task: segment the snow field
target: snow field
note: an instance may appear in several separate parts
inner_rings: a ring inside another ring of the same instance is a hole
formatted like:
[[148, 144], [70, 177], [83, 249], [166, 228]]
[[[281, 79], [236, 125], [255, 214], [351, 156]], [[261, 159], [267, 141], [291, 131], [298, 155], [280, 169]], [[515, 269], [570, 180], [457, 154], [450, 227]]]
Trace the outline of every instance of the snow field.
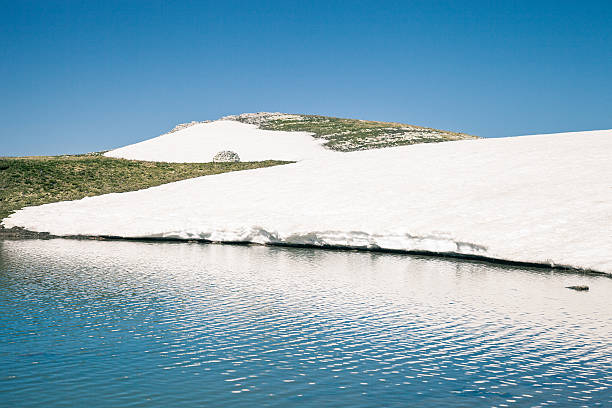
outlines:
[[[309, 159], [294, 164], [191, 179], [133, 192], [107, 195], [22, 209], [2, 222], [7, 227], [19, 226], [31, 230], [49, 232], [56, 235], [77, 235], [168, 238], [342, 246], [474, 255], [503, 260], [551, 264], [612, 273], [612, 130], [494, 139], [485, 139], [416, 145], [331, 155], [300, 155]], [[257, 146], [249, 146], [252, 152], [235, 150], [243, 160], [291, 159], [254, 151]], [[153, 139], [136, 146], [151, 142], [147, 160], [155, 160], [158, 144]], [[182, 161], [197, 152], [185, 151], [184, 157], [176, 150], [173, 157]], [[172, 138], [191, 129], [216, 123], [195, 126], [167, 136]], [[233, 147], [225, 144], [219, 150]]]
[[242, 161], [250, 161], [279, 160], [294, 161], [330, 155], [334, 153], [321, 146], [324, 140], [317, 140], [306, 132], [286, 132], [263, 130], [254, 125], [228, 120], [221, 120], [212, 122], [195, 124], [155, 138], [107, 152], [105, 156], [109, 157], [148, 161], [177, 162], [210, 162], [219, 151], [228, 150], [236, 152]]

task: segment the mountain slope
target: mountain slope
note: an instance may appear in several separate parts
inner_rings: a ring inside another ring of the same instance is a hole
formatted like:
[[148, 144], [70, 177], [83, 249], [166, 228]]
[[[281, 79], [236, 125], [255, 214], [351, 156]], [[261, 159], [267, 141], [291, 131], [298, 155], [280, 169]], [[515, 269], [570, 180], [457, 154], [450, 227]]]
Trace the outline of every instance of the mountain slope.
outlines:
[[396, 123], [346, 119], [314, 115], [303, 115], [261, 112], [227, 116], [215, 121], [192, 122], [178, 125], [170, 131], [158, 137], [107, 152], [104, 156], [137, 160], [176, 162], [209, 162], [217, 152], [224, 150], [234, 151], [245, 161], [279, 160], [294, 161], [319, 157], [335, 152], [345, 152], [413, 144], [438, 142], [477, 138], [464, 134]]
[[392, 122], [383, 122], [340, 118], [317, 115], [305, 115], [262, 112], [258, 113], [247, 113], [239, 115], [227, 116], [221, 119], [232, 120], [256, 125], [261, 129], [283, 131], [299, 131], [312, 133], [315, 138], [325, 139], [324, 146], [330, 149], [343, 152], [404, 145], [471, 139], [477, 139], [478, 137], [466, 134]]
[[218, 120], [204, 123], [199, 122], [183, 125], [179, 125], [180, 129], [155, 138], [107, 152], [104, 156], [136, 160], [170, 162], [210, 162], [218, 152], [228, 150], [237, 153], [241, 160], [253, 162], [257, 161], [274, 160], [296, 161], [335, 153], [322, 147], [321, 143], [305, 132], [290, 132], [263, 130], [254, 125], [230, 120]]

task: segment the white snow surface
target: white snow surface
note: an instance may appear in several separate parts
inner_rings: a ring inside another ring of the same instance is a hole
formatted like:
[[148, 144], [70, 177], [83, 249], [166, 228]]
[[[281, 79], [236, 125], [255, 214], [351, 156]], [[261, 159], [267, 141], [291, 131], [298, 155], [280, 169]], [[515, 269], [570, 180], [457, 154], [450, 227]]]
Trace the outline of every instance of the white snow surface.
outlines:
[[424, 144], [339, 154], [329, 158], [315, 158], [288, 165], [195, 178], [138, 191], [24, 208], [4, 220], [5, 227], [19, 227], [53, 234], [134, 237], [158, 237], [222, 241], [324, 245], [474, 255], [503, 260], [560, 265], [608, 273], [612, 270], [612, 130]]
[[309, 132], [292, 132], [263, 130], [252, 124], [247, 124], [230, 120], [219, 120], [213, 122], [193, 124], [176, 131], [162, 135], [158, 137], [110, 151], [104, 154], [109, 157], [148, 161], [173, 162], [211, 162], [214, 156], [221, 151], [228, 150], [236, 152], [243, 161], [254, 161], [275, 160], [298, 161], [304, 159], [329, 155], [334, 153], [320, 145], [326, 140], [316, 140]]

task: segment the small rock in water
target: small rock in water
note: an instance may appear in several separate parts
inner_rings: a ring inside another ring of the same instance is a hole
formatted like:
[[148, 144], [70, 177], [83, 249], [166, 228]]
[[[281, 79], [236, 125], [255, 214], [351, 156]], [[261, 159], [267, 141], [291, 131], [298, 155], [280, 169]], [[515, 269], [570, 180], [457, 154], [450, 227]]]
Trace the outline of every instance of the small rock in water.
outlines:
[[585, 285], [577, 285], [575, 286], [570, 286], [566, 287], [566, 288], [578, 291], [588, 291], [589, 289], [589, 287]]
[[238, 154], [232, 151], [219, 151], [213, 158], [213, 162], [240, 162], [240, 158]]

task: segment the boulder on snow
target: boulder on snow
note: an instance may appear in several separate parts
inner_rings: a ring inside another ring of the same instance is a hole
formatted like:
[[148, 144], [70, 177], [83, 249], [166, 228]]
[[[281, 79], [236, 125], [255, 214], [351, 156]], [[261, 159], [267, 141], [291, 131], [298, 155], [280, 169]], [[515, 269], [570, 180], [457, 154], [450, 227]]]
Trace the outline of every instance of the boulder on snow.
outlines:
[[213, 158], [213, 162], [240, 162], [240, 158], [238, 154], [232, 151], [219, 151]]

